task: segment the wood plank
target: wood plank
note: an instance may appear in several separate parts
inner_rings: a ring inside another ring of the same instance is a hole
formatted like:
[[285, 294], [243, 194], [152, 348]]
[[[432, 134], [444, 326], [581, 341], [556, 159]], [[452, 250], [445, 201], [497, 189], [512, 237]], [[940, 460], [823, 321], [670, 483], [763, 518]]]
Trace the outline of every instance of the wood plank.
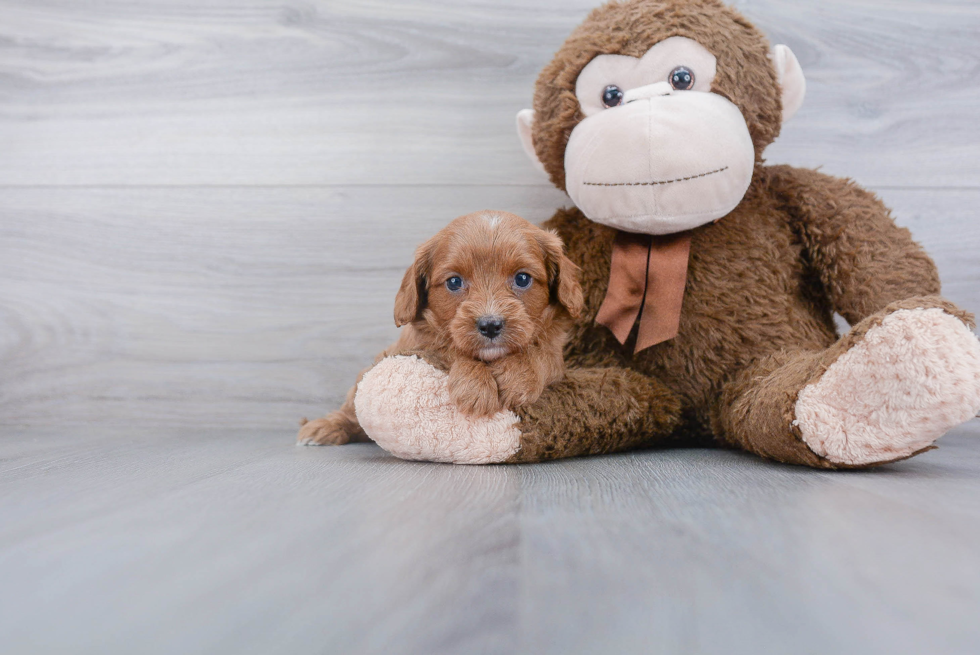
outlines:
[[[740, 453], [692, 449], [644, 452], [527, 466], [467, 467], [398, 461], [369, 444], [317, 449], [293, 447], [291, 431], [119, 429], [3, 430], [0, 461], [19, 460], [18, 470], [0, 476], [0, 629], [7, 652], [140, 653], [286, 652], [435, 653], [487, 652], [740, 653], [778, 652], [853, 653], [968, 653], [979, 649], [980, 551], [980, 423], [973, 422], [941, 440], [940, 450], [869, 472], [831, 473], [777, 465]], [[52, 447], [46, 454], [20, 452], [20, 442], [36, 437]]]
[[[479, 208], [508, 209], [540, 222], [568, 199], [544, 187], [347, 187], [336, 189], [299, 188], [83, 189], [7, 189], [0, 203], [0, 371], [0, 424], [54, 426], [70, 423], [183, 426], [278, 427], [295, 425], [300, 416], [316, 416], [339, 404], [358, 371], [397, 334], [391, 319], [393, 297], [414, 247], [455, 216]], [[895, 207], [899, 224], [908, 225], [939, 263], [947, 297], [973, 311], [980, 310], [980, 269], [975, 254], [980, 246], [974, 215], [980, 191], [885, 191], [884, 199]]]
[[[457, 0], [342, 2], [320, 0], [285, 6], [269, 0], [223, 0], [207, 3], [109, 0], [95, 4], [9, 0], [0, 5], [0, 185], [176, 185], [519, 184], [548, 185], [526, 162], [514, 133], [514, 114], [529, 103], [536, 74], [596, 0], [538, 2]], [[771, 0], [745, 0], [736, 4], [777, 42], [787, 42], [799, 56], [809, 80], [808, 101], [769, 153], [770, 161], [822, 167], [829, 173], [851, 176], [870, 186], [929, 186], [976, 187], [980, 172], [980, 128], [977, 123], [980, 15], [970, 0], [810, 0], [788, 3]]]
[[393, 297], [415, 246], [458, 215], [483, 207], [509, 209], [538, 221], [549, 216], [564, 196], [546, 188], [354, 188], [336, 189], [11, 189], [0, 197], [0, 321], [0, 423], [55, 426], [66, 422], [260, 426], [295, 425], [301, 416], [316, 416], [340, 401], [359, 370], [398, 335], [392, 320]]
[[[65, 462], [38, 461], [0, 483], [0, 631], [10, 652], [271, 652], [323, 652], [475, 652], [472, 643], [496, 652], [512, 652], [513, 637], [501, 624], [514, 624], [514, 612], [498, 601], [515, 596], [516, 469], [432, 467], [393, 460], [371, 444], [331, 453], [292, 446], [292, 434], [243, 431], [161, 433], [142, 429], [116, 433], [108, 445], [97, 437], [84, 457]], [[76, 447], [78, 432], [47, 435], [67, 447]], [[3, 445], [18, 440], [7, 432]]]
[[980, 166], [980, 131], [971, 108], [980, 102], [979, 74], [980, 44], [973, 36], [980, 27], [980, 14], [971, 0], [954, 0], [934, 3], [917, 0], [897, 0], [780, 2], [748, 0], [744, 9], [775, 43], [787, 43], [797, 55], [807, 78], [807, 98], [799, 113], [785, 126], [781, 137], [766, 153], [770, 161], [819, 168], [830, 174], [854, 178], [866, 186], [939, 186], [976, 188]]
[[[980, 568], [975, 548], [980, 542], [980, 506], [975, 498], [961, 498], [977, 486], [977, 421], [940, 442], [940, 453], [899, 466], [850, 476], [774, 465], [744, 454], [697, 451], [644, 453], [617, 460], [615, 472], [605, 460], [584, 459], [553, 467], [529, 467], [524, 483], [528, 600], [523, 607], [529, 616], [526, 652], [713, 653], [967, 653], [980, 645], [980, 629], [974, 619], [980, 595]], [[955, 509], [944, 504], [950, 496], [958, 496]]]
[[880, 189], [877, 193], [892, 210], [896, 223], [909, 229], [915, 238], [933, 258], [940, 272], [943, 296], [975, 313], [980, 312], [980, 262], [977, 257], [980, 238], [975, 207], [980, 200], [980, 195], [973, 191]]

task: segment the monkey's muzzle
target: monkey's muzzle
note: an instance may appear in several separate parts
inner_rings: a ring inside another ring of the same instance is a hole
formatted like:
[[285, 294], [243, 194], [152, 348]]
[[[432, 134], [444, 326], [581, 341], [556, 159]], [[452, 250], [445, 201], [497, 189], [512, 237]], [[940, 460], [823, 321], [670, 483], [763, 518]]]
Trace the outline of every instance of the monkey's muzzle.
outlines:
[[590, 220], [629, 232], [660, 235], [691, 229], [727, 215], [739, 204], [751, 182], [755, 160], [754, 146], [745, 121], [736, 105], [717, 94], [697, 91], [669, 92], [658, 85], [647, 93], [628, 93], [626, 103], [585, 118], [573, 129], [565, 153], [566, 188], [573, 201]]

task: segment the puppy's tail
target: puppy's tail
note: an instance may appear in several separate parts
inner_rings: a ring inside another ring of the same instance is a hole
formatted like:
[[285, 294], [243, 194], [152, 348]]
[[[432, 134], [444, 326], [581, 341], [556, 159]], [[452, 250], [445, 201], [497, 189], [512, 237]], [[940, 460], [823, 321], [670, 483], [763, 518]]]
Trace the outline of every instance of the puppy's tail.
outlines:
[[308, 423], [308, 419], [306, 417], [302, 417], [299, 421], [299, 426], [301, 427], [307, 424]]

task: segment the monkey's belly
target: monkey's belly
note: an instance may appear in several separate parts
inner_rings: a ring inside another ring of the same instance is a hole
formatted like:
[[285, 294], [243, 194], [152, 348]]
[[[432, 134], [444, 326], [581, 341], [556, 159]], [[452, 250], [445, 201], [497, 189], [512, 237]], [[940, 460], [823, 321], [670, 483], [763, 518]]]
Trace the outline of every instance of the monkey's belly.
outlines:
[[729, 303], [722, 303], [711, 311], [682, 315], [681, 331], [674, 339], [635, 354], [630, 363], [631, 368], [661, 381], [681, 397], [687, 411], [704, 421], [719, 397], [723, 386], [749, 365], [779, 351], [820, 351], [830, 346], [838, 339], [831, 314], [821, 315], [796, 297], [786, 297], [777, 302], [770, 297], [768, 304], [770, 313], [766, 319], [732, 311]]

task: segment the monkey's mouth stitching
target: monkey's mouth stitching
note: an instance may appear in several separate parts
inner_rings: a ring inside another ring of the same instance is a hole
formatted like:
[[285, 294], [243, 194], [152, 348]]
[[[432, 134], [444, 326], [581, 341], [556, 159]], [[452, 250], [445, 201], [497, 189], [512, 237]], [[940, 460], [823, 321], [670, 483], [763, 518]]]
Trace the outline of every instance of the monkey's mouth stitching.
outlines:
[[670, 180], [661, 181], [641, 182], [607, 183], [587, 182], [582, 183], [586, 186], [604, 186], [608, 187], [627, 186], [649, 186], [664, 185], [696, 179], [705, 177], [728, 170], [728, 165], [721, 168], [701, 174]]

